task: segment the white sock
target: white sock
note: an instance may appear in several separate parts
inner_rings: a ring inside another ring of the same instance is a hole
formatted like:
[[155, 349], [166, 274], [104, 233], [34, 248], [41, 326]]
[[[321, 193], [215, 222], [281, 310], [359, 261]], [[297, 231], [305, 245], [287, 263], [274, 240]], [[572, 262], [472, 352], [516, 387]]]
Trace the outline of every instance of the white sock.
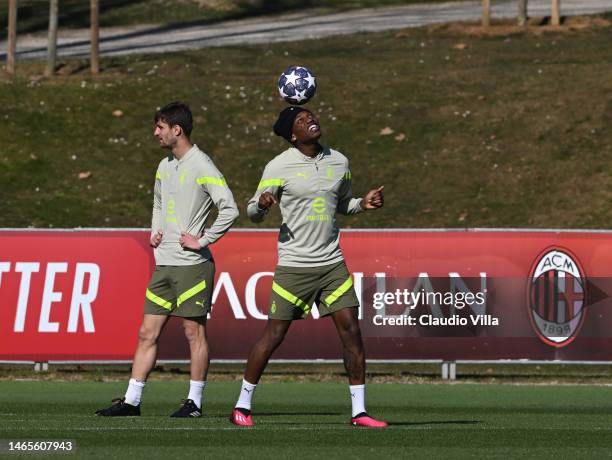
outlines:
[[146, 382], [142, 382], [132, 378], [129, 381], [127, 390], [125, 394], [125, 402], [130, 405], [137, 406], [140, 404], [143, 390]]
[[241, 408], [251, 410], [251, 403], [254, 392], [256, 388], [256, 385], [250, 383], [243, 379], [242, 385], [240, 393], [239, 398], [235, 406], [237, 408]]
[[351, 396], [352, 408], [352, 418], [361, 413], [366, 412], [365, 407], [365, 384], [360, 385], [350, 385], [349, 387]]
[[189, 393], [187, 399], [191, 399], [195, 403], [197, 407], [201, 409], [202, 407], [203, 391], [206, 385], [207, 381], [198, 381], [190, 380], [190, 386]]

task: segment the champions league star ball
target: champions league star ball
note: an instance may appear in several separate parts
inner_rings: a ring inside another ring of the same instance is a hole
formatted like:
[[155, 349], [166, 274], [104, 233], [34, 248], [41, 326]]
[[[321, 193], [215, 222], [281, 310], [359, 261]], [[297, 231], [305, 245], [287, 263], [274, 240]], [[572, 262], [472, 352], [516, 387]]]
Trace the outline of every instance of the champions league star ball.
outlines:
[[279, 92], [282, 98], [287, 102], [291, 104], [301, 105], [309, 101], [315, 95], [316, 87], [316, 78], [306, 67], [293, 66], [284, 71], [280, 76], [278, 83]]

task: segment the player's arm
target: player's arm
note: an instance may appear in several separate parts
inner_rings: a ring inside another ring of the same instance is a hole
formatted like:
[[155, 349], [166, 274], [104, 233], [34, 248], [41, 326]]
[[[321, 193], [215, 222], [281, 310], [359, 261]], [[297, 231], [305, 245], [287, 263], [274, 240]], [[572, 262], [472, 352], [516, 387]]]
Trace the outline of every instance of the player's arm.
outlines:
[[155, 180], [152, 215], [152, 219], [150, 241], [150, 245], [155, 248], [158, 247], [161, 242], [163, 235], [161, 214], [162, 210], [161, 180], [161, 174], [158, 169]]
[[363, 199], [359, 198], [354, 198], [352, 192], [352, 175], [347, 163], [345, 172], [342, 179], [339, 191], [339, 195], [337, 208], [337, 212], [344, 215], [352, 215], [366, 210], [361, 206]]
[[352, 189], [352, 175], [347, 163], [347, 167], [343, 177], [339, 192], [339, 197], [337, 209], [338, 213], [346, 215], [353, 215], [364, 211], [378, 208], [383, 206], [384, 199], [383, 194], [383, 187], [371, 190], [366, 194], [364, 198], [353, 198]]
[[211, 198], [218, 211], [217, 217], [210, 228], [206, 229], [204, 233], [197, 241], [202, 248], [215, 242], [225, 234], [237, 219], [239, 215], [238, 209], [232, 193], [227, 184], [226, 180], [216, 168], [211, 167], [206, 176], [199, 179], [199, 181]]
[[251, 221], [258, 223], [263, 221], [271, 206], [277, 203], [280, 197], [285, 181], [279, 173], [278, 168], [277, 169], [270, 162], [265, 169], [255, 194], [249, 201], [247, 205], [247, 214]]

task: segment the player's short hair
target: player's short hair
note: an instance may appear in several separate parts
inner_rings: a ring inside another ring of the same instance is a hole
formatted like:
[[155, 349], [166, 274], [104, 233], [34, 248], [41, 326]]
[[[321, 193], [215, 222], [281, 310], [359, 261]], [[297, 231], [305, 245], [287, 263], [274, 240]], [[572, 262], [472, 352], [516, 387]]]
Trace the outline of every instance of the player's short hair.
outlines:
[[178, 125], [180, 126], [187, 137], [190, 136], [193, 126], [193, 119], [191, 111], [187, 104], [177, 101], [168, 104], [156, 111], [154, 121], [156, 123], [162, 121], [166, 123], [171, 127]]

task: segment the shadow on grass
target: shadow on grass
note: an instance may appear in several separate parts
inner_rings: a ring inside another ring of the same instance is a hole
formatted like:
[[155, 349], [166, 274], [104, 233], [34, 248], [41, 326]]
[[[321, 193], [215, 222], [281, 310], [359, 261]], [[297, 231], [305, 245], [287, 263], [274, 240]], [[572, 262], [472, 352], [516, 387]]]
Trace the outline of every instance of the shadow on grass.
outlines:
[[[313, 8], [318, 3], [314, 0], [243, 0], [237, 2], [237, 10], [209, 19], [203, 19], [192, 21], [175, 21], [168, 24], [172, 29], [182, 25], [202, 25], [211, 24], [222, 21], [241, 19], [279, 13], [293, 12]], [[18, 4], [18, 33], [33, 33], [48, 30], [48, 4], [32, 1], [23, 1]], [[58, 20], [60, 28], [88, 28], [90, 24], [90, 12], [89, 3], [81, 0], [65, 0], [60, 3], [58, 10]], [[134, 4], [146, 5], [151, 0], [99, 0], [99, 19], [101, 27], [105, 27], [117, 25], [113, 19], [119, 15], [117, 10], [127, 7], [134, 7]], [[8, 20], [7, 7], [0, 8], [0, 29], [5, 30], [8, 26]]]
[[[538, 23], [539, 26], [543, 26], [552, 25], [552, 20], [551, 16], [544, 16]], [[560, 19], [560, 24], [562, 25], [566, 23], [567, 17], [565, 16], [561, 16]]]
[[[484, 423], [482, 420], [439, 420], [437, 421], [409, 422], [388, 422], [390, 427], [395, 426], [415, 426], [442, 425], [478, 425]], [[271, 418], [275, 417], [296, 416], [339, 416], [343, 414], [342, 412], [257, 412], [254, 416], [259, 419], [261, 417], [267, 417]], [[312, 424], [312, 422], [287, 422], [292, 425], [307, 425]], [[337, 425], [339, 422], [317, 422], [317, 424], [322, 424]]]
[[[24, 1], [18, 4], [17, 22], [18, 33], [31, 33], [48, 30], [48, 19], [49, 7], [44, 2]], [[60, 2], [58, 9], [58, 22], [60, 28], [67, 27], [88, 28], [90, 24], [90, 7], [89, 2], [77, 0]], [[101, 19], [105, 13], [112, 9], [121, 8], [134, 3], [133, 0], [100, 0], [99, 13]], [[0, 28], [4, 29], [8, 27], [8, 15], [2, 14], [0, 17]]]
[[[256, 424], [263, 426], [279, 425], [296, 426], [301, 426], [324, 425], [334, 426], [343, 425], [350, 426], [349, 419], [340, 422], [336, 421], [314, 421], [297, 422], [291, 421], [281, 422], [269, 420], [271, 417], [280, 416], [290, 416], [294, 415], [311, 416], [337, 416], [343, 414], [335, 413], [262, 413], [257, 412], [254, 416]], [[446, 421], [407, 422], [388, 422], [389, 428], [399, 427], [443, 426], [462, 425], [481, 425], [484, 421], [474, 420], [450, 420]]]
[[294, 416], [337, 416], [343, 414], [340, 412], [261, 412], [257, 411], [254, 416], [258, 417], [262, 416], [269, 417]]
[[390, 426], [416, 426], [439, 425], [473, 425], [482, 424], [484, 421], [476, 420], [447, 420], [445, 421], [436, 421], [414, 422], [388, 422]]
[[[253, 30], [245, 30], [227, 31], [223, 29], [206, 37], [184, 38], [173, 40], [167, 40], [161, 43], [155, 40], [156, 35], [177, 31], [184, 33], [188, 29], [203, 27], [219, 22], [212, 20], [205, 20], [176, 23], [153, 27], [137, 31], [122, 33], [106, 37], [101, 37], [99, 41], [101, 48], [105, 45], [139, 37], [152, 36], [151, 40], [141, 44], [128, 43], [123, 46], [110, 46], [106, 49], [101, 49], [102, 56], [109, 52], [118, 53], [128, 51], [133, 52], [146, 53], [152, 49], [162, 46], [188, 46], [196, 43], [203, 47], [207, 46], [211, 42], [223, 39], [234, 39], [254, 34]], [[71, 57], [84, 58], [89, 56], [89, 49], [78, 50], [91, 42], [87, 39], [57, 45], [58, 54], [62, 57]], [[271, 23], [257, 29], [257, 34], [290, 31], [296, 27], [292, 24], [284, 25]], [[18, 58], [36, 58], [38, 54], [46, 52], [46, 45], [17, 52]], [[342, 21], [335, 17], [323, 19], [305, 16], [301, 19], [315, 21], [318, 25], [325, 24], [332, 28]], [[6, 59], [7, 51], [0, 53], [0, 59]], [[389, 11], [388, 16], [393, 16], [395, 13]], [[252, 17], [257, 15], [244, 15], [244, 17]], [[237, 17], [231, 19], [241, 19]], [[66, 51], [65, 55], [61, 51]]]

